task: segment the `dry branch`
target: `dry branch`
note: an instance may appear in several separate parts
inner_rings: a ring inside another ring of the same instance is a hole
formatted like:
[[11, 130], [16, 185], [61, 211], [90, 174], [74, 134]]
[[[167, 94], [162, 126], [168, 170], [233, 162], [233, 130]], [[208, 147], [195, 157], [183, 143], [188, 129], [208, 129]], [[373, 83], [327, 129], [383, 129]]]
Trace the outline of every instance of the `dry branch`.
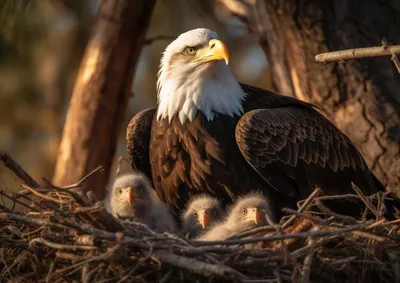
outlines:
[[394, 45], [388, 46], [386, 48], [382, 46], [350, 49], [345, 50], [322, 53], [315, 56], [315, 61], [325, 63], [338, 61], [372, 57], [387, 56], [391, 56], [394, 54], [400, 54], [400, 45]]
[[4, 166], [6, 167], [12, 172], [24, 183], [29, 186], [33, 188], [37, 188], [40, 187], [38, 183], [24, 171], [22, 167], [13, 160], [6, 152], [2, 151], [0, 151], [0, 159]]
[[400, 54], [400, 45], [388, 45], [387, 42], [383, 41], [383, 45], [375, 47], [359, 48], [336, 51], [319, 54], [315, 56], [315, 60], [318, 62], [326, 63], [330, 62], [341, 61], [364, 58], [372, 57], [387, 56], [391, 56], [391, 59], [395, 65], [400, 74], [400, 63], [398, 57], [396, 56]]

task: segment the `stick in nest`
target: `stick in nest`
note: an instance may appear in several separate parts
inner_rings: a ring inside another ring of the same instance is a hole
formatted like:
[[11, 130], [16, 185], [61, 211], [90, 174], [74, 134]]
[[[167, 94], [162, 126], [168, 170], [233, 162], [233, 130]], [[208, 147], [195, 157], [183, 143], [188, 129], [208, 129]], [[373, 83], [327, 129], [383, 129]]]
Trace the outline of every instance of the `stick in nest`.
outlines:
[[380, 216], [377, 210], [372, 204], [367, 197], [364, 196], [364, 195], [358, 187], [352, 182], [352, 187], [353, 189], [368, 208], [376, 217], [378, 221], [380, 217]]
[[27, 185], [23, 184], [21, 186], [29, 191], [35, 195], [43, 199], [60, 204], [71, 204], [71, 200], [69, 200], [57, 199], [48, 195], [41, 193], [38, 191], [34, 189]]
[[18, 177], [22, 182], [31, 187], [36, 188], [40, 187], [38, 183], [16, 162], [4, 151], [0, 151], [0, 159], [4, 165], [6, 167]]
[[[316, 188], [309, 196], [301, 205], [298, 210], [298, 212], [304, 212], [308, 207], [310, 205], [314, 198], [318, 196], [321, 191], [321, 189], [320, 188]], [[296, 215], [292, 215], [286, 222], [281, 225], [281, 229], [284, 229], [290, 225], [295, 221], [296, 217]]]
[[69, 185], [61, 187], [56, 186], [47, 180], [45, 181], [53, 188], [57, 188], [63, 190], [67, 189], [71, 189], [81, 187], [83, 183], [87, 181], [88, 177], [89, 178], [97, 172], [99, 171], [102, 172], [103, 170], [103, 168], [100, 164], [98, 167], [93, 170], [76, 183]]
[[267, 237], [261, 237], [236, 240], [214, 241], [192, 241], [199, 245], [241, 245], [259, 242], [267, 242], [287, 239], [296, 238], [301, 239], [305, 239], [311, 237], [321, 237], [340, 234], [343, 234], [357, 230], [364, 229], [366, 228], [367, 223], [358, 224], [339, 229], [322, 231], [308, 232], [304, 232], [293, 234], [275, 235]]
[[[307, 255], [304, 260], [303, 264], [302, 273], [302, 281], [303, 283], [307, 283], [310, 282], [310, 276], [312, 263], [314, 255], [314, 250], [311, 250]], [[308, 246], [312, 246], [315, 242], [315, 239], [313, 238], [309, 238], [308, 241]], [[314, 231], [318, 231], [318, 227], [315, 227], [311, 230]]]

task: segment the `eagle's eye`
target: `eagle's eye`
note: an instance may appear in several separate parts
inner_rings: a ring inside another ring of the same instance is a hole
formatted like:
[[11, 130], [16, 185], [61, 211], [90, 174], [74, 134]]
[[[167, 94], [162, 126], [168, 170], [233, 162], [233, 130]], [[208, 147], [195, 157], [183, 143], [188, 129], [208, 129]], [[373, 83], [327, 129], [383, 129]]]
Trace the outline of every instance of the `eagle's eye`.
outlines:
[[190, 55], [192, 56], [196, 54], [197, 50], [195, 47], [186, 47], [185, 50], [186, 54]]
[[247, 214], [247, 208], [243, 208], [241, 213], [244, 215]]

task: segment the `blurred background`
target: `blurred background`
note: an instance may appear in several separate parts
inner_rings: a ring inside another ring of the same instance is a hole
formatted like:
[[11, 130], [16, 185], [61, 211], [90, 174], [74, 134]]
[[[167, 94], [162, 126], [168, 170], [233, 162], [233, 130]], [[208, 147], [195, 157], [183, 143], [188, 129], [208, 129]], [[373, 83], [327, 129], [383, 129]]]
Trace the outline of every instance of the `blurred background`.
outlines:
[[[101, 0], [27, 0], [23, 1], [5, 1], [0, 7], [0, 149], [4, 150], [37, 180], [43, 177], [51, 179], [57, 155], [66, 113], [79, 65]], [[238, 80], [250, 84], [271, 89], [271, 82], [267, 58], [254, 37], [249, 34], [243, 23], [235, 18], [217, 0], [206, 5], [199, 1], [162, 0], [157, 2], [151, 21], [147, 36], [149, 42], [142, 51], [138, 64], [132, 90], [132, 94], [121, 131], [116, 157], [121, 156], [127, 157], [125, 145], [125, 132], [126, 126], [132, 116], [142, 109], [154, 106], [156, 102], [156, 83], [158, 67], [162, 52], [171, 40], [169, 37], [174, 37], [187, 30], [199, 27], [205, 27], [215, 30], [227, 44], [231, 55], [230, 67]], [[8, 170], [0, 166], [0, 186], [7, 191], [18, 187], [13, 185], [17, 180]]]

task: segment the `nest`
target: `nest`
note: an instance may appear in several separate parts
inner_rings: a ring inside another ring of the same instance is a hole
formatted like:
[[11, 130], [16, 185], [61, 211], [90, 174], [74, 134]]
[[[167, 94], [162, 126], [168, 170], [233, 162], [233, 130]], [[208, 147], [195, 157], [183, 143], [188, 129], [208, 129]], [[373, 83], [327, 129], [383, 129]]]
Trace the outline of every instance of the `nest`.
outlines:
[[[337, 196], [323, 196], [318, 188], [305, 200], [299, 203], [298, 210], [284, 209], [287, 214], [276, 227], [267, 226], [241, 232], [224, 241], [204, 242], [186, 239], [183, 235], [168, 233], [156, 233], [143, 224], [114, 218], [105, 211], [102, 202], [97, 201], [91, 194], [83, 195], [73, 191], [82, 183], [62, 188], [47, 183], [39, 189], [24, 185], [25, 189], [12, 196], [1, 193], [5, 196], [22, 205], [22, 199], [31, 201], [23, 214], [2, 206], [0, 215], [1, 231], [0, 278], [10, 282], [70, 282], [74, 281], [93, 282], [208, 282], [212, 281], [267, 282], [400, 282], [400, 219], [389, 221], [381, 216], [383, 194], [366, 197], [360, 194]], [[375, 215], [372, 219], [359, 219], [334, 213], [322, 204], [324, 200], [333, 198], [356, 198], [365, 203], [365, 210]], [[315, 212], [317, 206], [320, 212]]]

